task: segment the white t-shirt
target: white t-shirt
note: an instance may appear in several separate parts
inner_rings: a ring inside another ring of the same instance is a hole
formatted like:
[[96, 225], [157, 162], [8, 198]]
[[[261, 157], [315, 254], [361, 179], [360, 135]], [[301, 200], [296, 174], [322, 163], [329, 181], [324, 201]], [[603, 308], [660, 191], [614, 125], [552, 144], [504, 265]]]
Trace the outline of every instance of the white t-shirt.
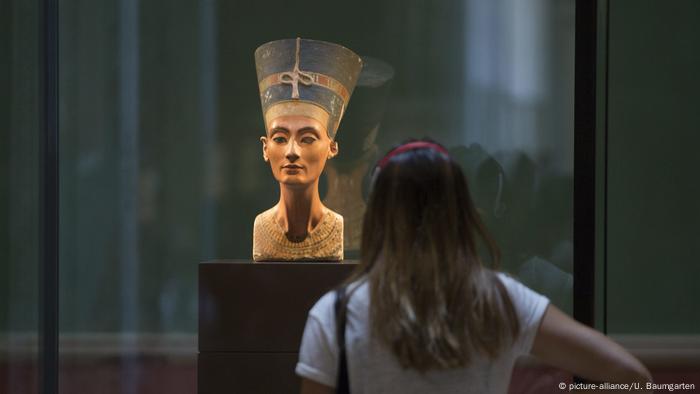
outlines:
[[[498, 277], [502, 280], [514, 305], [520, 324], [521, 332], [512, 348], [502, 352], [497, 359], [490, 361], [483, 357], [474, 358], [471, 365], [466, 368], [421, 373], [417, 371], [402, 368], [390, 350], [371, 337], [368, 321], [369, 305], [369, 291], [367, 283], [363, 282], [350, 298], [347, 311], [346, 343], [350, 389], [353, 394], [369, 394], [384, 393], [388, 394], [463, 393], [507, 393], [512, 370], [517, 357], [530, 352], [540, 322], [549, 302], [547, 298], [531, 290], [506, 274], [499, 273]], [[334, 310], [335, 294], [329, 291], [310, 310], [303, 336], [296, 371], [298, 375], [332, 387], [336, 385], [339, 350], [337, 345]]]

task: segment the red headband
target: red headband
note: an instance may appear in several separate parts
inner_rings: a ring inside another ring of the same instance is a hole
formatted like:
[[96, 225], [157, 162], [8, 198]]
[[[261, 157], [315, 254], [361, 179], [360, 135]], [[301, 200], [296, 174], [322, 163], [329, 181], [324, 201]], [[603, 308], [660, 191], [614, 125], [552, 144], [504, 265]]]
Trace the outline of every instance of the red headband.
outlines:
[[412, 150], [424, 148], [432, 149], [444, 154], [448, 156], [448, 151], [443, 147], [435, 143], [423, 141], [415, 141], [400, 146], [391, 151], [381, 159], [377, 165], [378, 169], [383, 169], [391, 158], [402, 153]]

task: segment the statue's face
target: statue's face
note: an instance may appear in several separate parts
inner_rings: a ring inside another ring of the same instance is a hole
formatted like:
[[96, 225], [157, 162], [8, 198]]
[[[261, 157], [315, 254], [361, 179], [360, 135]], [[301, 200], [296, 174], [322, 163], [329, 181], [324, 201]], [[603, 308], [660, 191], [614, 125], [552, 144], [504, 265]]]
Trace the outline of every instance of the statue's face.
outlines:
[[270, 122], [266, 137], [261, 137], [264, 159], [270, 163], [275, 179], [283, 184], [291, 186], [297, 185], [299, 186], [311, 184], [317, 181], [323, 171], [326, 161], [337, 154], [338, 150], [337, 143], [329, 138], [325, 125], [310, 117], [294, 115], [279, 116]]

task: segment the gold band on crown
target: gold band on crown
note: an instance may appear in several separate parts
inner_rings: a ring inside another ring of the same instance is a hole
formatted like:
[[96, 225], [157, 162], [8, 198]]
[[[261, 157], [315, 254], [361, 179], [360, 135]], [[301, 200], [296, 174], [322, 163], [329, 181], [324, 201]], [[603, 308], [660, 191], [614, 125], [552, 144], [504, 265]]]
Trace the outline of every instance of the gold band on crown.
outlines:
[[267, 132], [269, 134], [271, 122], [275, 119], [282, 116], [303, 116], [311, 118], [317, 121], [327, 128], [326, 132], [330, 137], [329, 128], [329, 121], [330, 115], [323, 108], [312, 102], [295, 100], [293, 101], [281, 101], [270, 106], [264, 115]]
[[[340, 82], [329, 76], [323, 74], [305, 71], [306, 76], [310, 77], [309, 83], [326, 88], [330, 90], [342, 98], [343, 103], [347, 103], [349, 99], [350, 95], [348, 91]], [[290, 84], [283, 76], [288, 73], [276, 73], [268, 76], [259, 82], [259, 89], [261, 95], [265, 93], [269, 87], [280, 84]]]

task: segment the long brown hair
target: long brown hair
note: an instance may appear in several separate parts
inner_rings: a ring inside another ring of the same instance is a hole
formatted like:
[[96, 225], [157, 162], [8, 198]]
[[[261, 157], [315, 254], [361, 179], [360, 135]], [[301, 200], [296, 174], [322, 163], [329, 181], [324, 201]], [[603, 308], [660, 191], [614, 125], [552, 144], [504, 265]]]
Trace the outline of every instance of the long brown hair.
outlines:
[[478, 215], [471, 198], [466, 180], [460, 168], [438, 144], [437, 149], [426, 147], [406, 151], [381, 160], [382, 166], [375, 178], [364, 218], [361, 246], [361, 262], [347, 283], [363, 278], [368, 280], [371, 301], [369, 307], [372, 335], [391, 350], [403, 367], [424, 371], [468, 366], [475, 355], [483, 355], [493, 359], [518, 336], [519, 326], [513, 305], [502, 283], [491, 270], [484, 268], [477, 246], [485, 246], [494, 265], [498, 264], [499, 252]]

